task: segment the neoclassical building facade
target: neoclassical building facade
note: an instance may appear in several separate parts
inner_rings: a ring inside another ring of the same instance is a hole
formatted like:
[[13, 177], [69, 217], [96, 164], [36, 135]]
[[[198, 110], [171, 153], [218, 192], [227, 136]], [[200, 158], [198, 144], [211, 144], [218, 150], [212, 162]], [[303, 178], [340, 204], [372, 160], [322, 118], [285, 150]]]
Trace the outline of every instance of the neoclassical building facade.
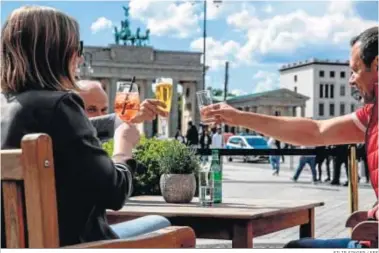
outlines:
[[[157, 50], [151, 47], [143, 46], [131, 46], [111, 45], [107, 47], [97, 47], [89, 46], [84, 48], [84, 55], [87, 62], [81, 67], [80, 74], [80, 79], [88, 79], [97, 80], [101, 82], [109, 97], [109, 103], [110, 112], [113, 112], [113, 105], [116, 92], [117, 82], [124, 81], [130, 81], [134, 75], [139, 88], [141, 101], [148, 98], [155, 98], [153, 90], [153, 84], [157, 78], [162, 77], [172, 78], [173, 82], [173, 89], [172, 106], [170, 116], [168, 120], [168, 128], [167, 135], [174, 136], [179, 124], [181, 125], [181, 130], [184, 134], [187, 129], [187, 122], [192, 121], [197, 125], [200, 121], [199, 109], [196, 105], [196, 91], [203, 89], [201, 56], [202, 54], [198, 52], [168, 51]], [[139, 126], [140, 130], [147, 136], [152, 136], [154, 131], [161, 129], [157, 120], [155, 126], [151, 123], [147, 122]], [[182, 86], [181, 110], [179, 110], [178, 102], [178, 85]], [[181, 111], [181, 119], [179, 119], [179, 111]]]
[[[167, 51], [159, 50], [146, 46], [109, 45], [108, 47], [100, 47], [88, 46], [84, 48], [85, 63], [80, 69], [80, 79], [100, 80], [109, 98], [109, 112], [113, 112], [114, 102], [118, 82], [130, 81], [134, 76], [139, 87], [140, 99], [154, 98], [153, 85], [158, 77], [167, 77], [173, 80], [172, 108], [167, 123], [168, 128], [167, 135], [171, 137], [175, 135], [176, 131], [180, 126], [181, 133], [186, 134], [188, 121], [193, 121], [197, 127], [200, 123], [200, 116], [196, 98], [196, 91], [203, 89], [201, 56], [201, 52]], [[227, 103], [241, 110], [249, 111], [272, 115], [305, 116], [305, 107], [308, 97], [287, 89], [280, 89], [271, 91], [228, 98]], [[157, 133], [161, 133], [160, 120], [152, 122], [146, 122], [138, 126], [141, 132], [149, 137]], [[182, 92], [177, 92], [180, 85]], [[215, 102], [222, 100], [216, 97]]]
[[[284, 88], [263, 92], [233, 97], [229, 97], [226, 102], [230, 105], [243, 111], [247, 111], [269, 115], [284, 116], [294, 116], [305, 117], [306, 101], [310, 98], [306, 96], [291, 90]], [[221, 102], [223, 98], [219, 97], [215, 97], [214, 102]], [[236, 127], [234, 131], [241, 132], [245, 130], [240, 127]]]

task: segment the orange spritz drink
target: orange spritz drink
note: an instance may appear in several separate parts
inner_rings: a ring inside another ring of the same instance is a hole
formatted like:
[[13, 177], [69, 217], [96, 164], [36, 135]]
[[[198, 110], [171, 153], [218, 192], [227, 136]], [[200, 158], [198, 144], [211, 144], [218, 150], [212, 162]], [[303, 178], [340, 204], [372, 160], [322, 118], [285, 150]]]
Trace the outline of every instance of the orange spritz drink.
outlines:
[[115, 101], [115, 105], [114, 109], [115, 113], [119, 116], [119, 118], [126, 122], [128, 122], [135, 117], [138, 112], [140, 108], [140, 102], [139, 93], [137, 92], [123, 93], [125, 92], [117, 92], [116, 94]]

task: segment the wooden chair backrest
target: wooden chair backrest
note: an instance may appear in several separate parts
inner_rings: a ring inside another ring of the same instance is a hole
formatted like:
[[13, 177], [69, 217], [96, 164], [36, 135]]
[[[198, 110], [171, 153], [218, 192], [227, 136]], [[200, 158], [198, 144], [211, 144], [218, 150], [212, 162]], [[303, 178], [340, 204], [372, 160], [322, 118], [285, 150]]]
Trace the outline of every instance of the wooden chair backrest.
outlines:
[[5, 232], [7, 248], [55, 248], [59, 247], [58, 221], [56, 197], [55, 178], [52, 144], [51, 138], [45, 134], [30, 134], [24, 136], [21, 143], [21, 149], [9, 150], [1, 150], [1, 178], [3, 198], [3, 206], [5, 229], [3, 227], [1, 232]]

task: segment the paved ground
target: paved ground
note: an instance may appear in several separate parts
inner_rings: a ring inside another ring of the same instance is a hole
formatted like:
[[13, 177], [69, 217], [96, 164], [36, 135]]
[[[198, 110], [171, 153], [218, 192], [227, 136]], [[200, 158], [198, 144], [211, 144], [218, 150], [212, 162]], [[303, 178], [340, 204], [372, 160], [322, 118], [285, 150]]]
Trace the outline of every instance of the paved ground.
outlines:
[[[286, 157], [286, 163], [281, 165], [281, 171], [279, 176], [273, 176], [271, 168], [269, 164], [260, 163], [224, 162], [224, 172], [223, 193], [225, 197], [240, 198], [260, 198], [291, 200], [296, 198], [303, 199], [319, 200], [325, 202], [325, 206], [316, 209], [316, 237], [321, 238], [329, 238], [346, 237], [349, 235], [349, 231], [343, 227], [349, 214], [349, 198], [348, 187], [340, 186], [332, 186], [326, 183], [321, 183], [316, 185], [312, 184], [310, 169], [306, 167], [296, 184], [289, 179], [295, 172], [289, 168], [289, 158]], [[296, 227], [254, 239], [254, 245], [259, 248], [276, 247], [282, 247], [284, 243], [299, 237], [299, 229]], [[366, 210], [371, 207], [375, 200], [375, 195], [369, 184], [364, 183], [360, 183], [359, 188], [359, 210]], [[231, 248], [231, 241], [198, 239], [197, 244], [199, 248]], [[346, 182], [346, 177], [343, 172], [341, 182]], [[297, 164], [297, 157], [293, 163]]]

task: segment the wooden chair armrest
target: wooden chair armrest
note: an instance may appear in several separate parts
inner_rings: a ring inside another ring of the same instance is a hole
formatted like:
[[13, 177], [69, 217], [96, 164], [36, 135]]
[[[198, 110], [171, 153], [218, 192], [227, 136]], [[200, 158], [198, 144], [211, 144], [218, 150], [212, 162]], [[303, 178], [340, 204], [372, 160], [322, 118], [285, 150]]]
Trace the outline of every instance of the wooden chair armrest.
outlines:
[[370, 246], [372, 247], [377, 247], [378, 243], [378, 228], [379, 222], [377, 221], [364, 221], [355, 226], [352, 232], [352, 240], [363, 241], [370, 241], [373, 245]]
[[192, 228], [188, 227], [171, 226], [166, 228], [158, 230], [154, 232], [139, 236], [127, 239], [104, 240], [100, 241], [93, 242], [74, 245], [65, 248], [194, 248], [196, 244], [196, 237], [194, 232]]
[[368, 217], [367, 215], [367, 211], [357, 211], [350, 215], [350, 216], [347, 220], [345, 226], [349, 228], [353, 228], [358, 224], [361, 222], [366, 221], [367, 221]]

